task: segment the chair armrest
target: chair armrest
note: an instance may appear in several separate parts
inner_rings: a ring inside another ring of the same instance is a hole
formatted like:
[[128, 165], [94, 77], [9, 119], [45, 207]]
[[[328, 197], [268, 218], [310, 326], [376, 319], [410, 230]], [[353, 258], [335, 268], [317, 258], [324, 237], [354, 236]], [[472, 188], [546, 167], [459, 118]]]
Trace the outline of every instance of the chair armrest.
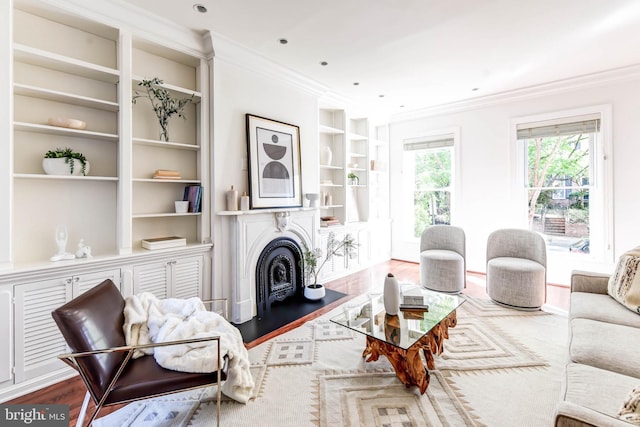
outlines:
[[584, 292], [602, 294], [607, 294], [608, 282], [610, 275], [602, 273], [590, 272], [575, 270], [571, 274], [571, 292]]
[[126, 346], [115, 347], [83, 352], [71, 353], [59, 355], [58, 358], [63, 359], [73, 359], [75, 358], [114, 352], [128, 352], [133, 353], [133, 351], [140, 349], [178, 345], [195, 343], [209, 341], [219, 341], [221, 336], [212, 336], [210, 337], [205, 337], [188, 339], [145, 344]]

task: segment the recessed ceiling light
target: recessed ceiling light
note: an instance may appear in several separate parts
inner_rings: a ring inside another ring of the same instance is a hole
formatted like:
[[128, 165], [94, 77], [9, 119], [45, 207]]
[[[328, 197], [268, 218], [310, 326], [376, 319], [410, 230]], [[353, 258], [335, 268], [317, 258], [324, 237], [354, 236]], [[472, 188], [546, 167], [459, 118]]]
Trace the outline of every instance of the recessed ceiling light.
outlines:
[[386, 95], [383, 94], [380, 94], [379, 97], [382, 98]]
[[357, 86], [361, 83], [357, 82], [354, 82], [353, 85], [355, 86]]
[[473, 88], [472, 91], [477, 91], [480, 89], [476, 87], [477, 88]]
[[207, 9], [204, 5], [200, 4], [194, 4], [193, 7], [194, 10], [200, 13], [207, 13], [208, 10]]
[[399, 108], [403, 108], [406, 106], [404, 105], [400, 105]]
[[321, 64], [319, 65], [326, 66], [328, 65], [328, 62], [326, 61], [323, 61], [319, 63]]
[[288, 44], [288, 40], [284, 38], [281, 38], [278, 40], [280, 44], [284, 45]]

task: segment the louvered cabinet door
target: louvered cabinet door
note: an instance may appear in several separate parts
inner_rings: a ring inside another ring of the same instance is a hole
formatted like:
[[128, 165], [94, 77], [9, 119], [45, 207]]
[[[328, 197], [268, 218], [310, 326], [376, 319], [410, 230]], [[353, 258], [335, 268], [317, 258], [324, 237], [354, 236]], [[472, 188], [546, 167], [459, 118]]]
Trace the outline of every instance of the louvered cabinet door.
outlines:
[[66, 367], [56, 356], [67, 352], [67, 348], [64, 340], [51, 315], [52, 311], [72, 299], [72, 278], [60, 278], [14, 286], [15, 298], [15, 382], [19, 383]]
[[170, 293], [169, 287], [171, 275], [171, 261], [161, 261], [147, 264], [138, 265], [133, 268], [133, 294], [139, 294], [145, 292], [149, 292], [161, 299], [169, 297]]
[[111, 279], [116, 286], [120, 289], [120, 280], [121, 274], [120, 269], [112, 269], [114, 270], [109, 270], [97, 272], [78, 275], [73, 277], [73, 298], [78, 296], [101, 283], [105, 280]]
[[172, 297], [185, 299], [202, 295], [203, 271], [203, 255], [177, 259], [171, 262], [172, 272]]

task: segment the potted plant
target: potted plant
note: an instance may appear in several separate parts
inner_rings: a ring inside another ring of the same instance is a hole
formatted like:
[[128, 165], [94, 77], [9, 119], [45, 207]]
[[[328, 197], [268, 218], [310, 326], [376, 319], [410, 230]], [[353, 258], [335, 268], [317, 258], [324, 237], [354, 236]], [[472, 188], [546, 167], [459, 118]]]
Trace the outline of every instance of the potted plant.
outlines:
[[303, 243], [304, 247], [302, 264], [305, 280], [304, 297], [313, 300], [324, 298], [326, 292], [324, 285], [318, 283], [318, 277], [321, 270], [326, 263], [333, 256], [346, 256], [350, 258], [354, 256], [354, 250], [357, 245], [351, 234], [346, 234], [343, 240], [338, 241], [330, 238], [327, 248], [327, 255], [319, 265], [319, 261], [322, 257], [322, 251], [319, 247], [312, 250]]
[[143, 88], [145, 92], [134, 91], [135, 93], [132, 99], [134, 105], [138, 98], [145, 98], [149, 100], [157, 117], [162, 130], [160, 136], [160, 140], [167, 142], [169, 141], [168, 127], [169, 119], [174, 115], [187, 119], [183, 112], [186, 106], [193, 101], [194, 95], [188, 98], [172, 98], [168, 90], [162, 86], [163, 81], [156, 77], [149, 80], [143, 80], [137, 84]]
[[76, 152], [67, 146], [65, 149], [57, 148], [54, 150], [50, 150], [45, 153], [42, 165], [46, 174], [53, 175], [69, 175], [76, 176], [80, 175], [85, 176], [89, 173], [90, 165], [88, 161], [82, 153]]
[[352, 172], [350, 172], [347, 177], [348, 177], [350, 186], [351, 185], [358, 185], [359, 183], [359, 177]]

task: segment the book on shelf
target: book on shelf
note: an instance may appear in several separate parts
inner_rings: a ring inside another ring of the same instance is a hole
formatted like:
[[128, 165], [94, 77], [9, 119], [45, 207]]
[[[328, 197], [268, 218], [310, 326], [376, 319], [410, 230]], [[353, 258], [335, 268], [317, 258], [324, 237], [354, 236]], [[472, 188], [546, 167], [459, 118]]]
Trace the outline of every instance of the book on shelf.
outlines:
[[172, 170], [164, 170], [158, 169], [160, 170], [156, 170], [153, 176], [154, 179], [181, 179], [180, 173], [178, 171]]
[[320, 218], [320, 226], [323, 227], [339, 226], [341, 224], [339, 220], [332, 216], [325, 216]]
[[183, 201], [189, 201], [189, 212], [194, 213], [201, 212], [201, 208], [203, 188], [199, 185], [189, 185], [185, 187]]
[[181, 237], [177, 236], [169, 236], [165, 237], [151, 238], [146, 239], [142, 239], [141, 244], [144, 249], [152, 250], [159, 249], [171, 248], [175, 247], [186, 246], [186, 238]]

